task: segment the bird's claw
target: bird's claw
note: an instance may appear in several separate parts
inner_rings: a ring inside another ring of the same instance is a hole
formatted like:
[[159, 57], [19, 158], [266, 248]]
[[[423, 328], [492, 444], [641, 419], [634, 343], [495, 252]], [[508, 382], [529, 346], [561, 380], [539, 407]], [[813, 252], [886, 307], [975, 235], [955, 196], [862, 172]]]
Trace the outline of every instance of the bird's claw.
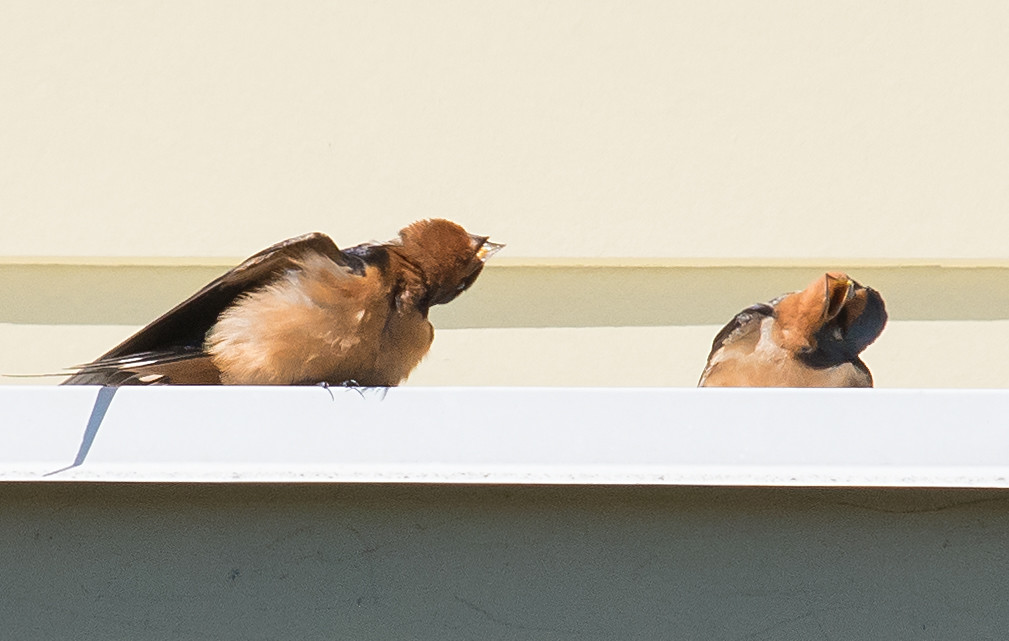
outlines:
[[364, 389], [355, 379], [349, 379], [342, 382], [341, 385], [345, 388], [352, 389], [355, 391], [363, 398], [365, 397], [364, 393]]
[[[381, 398], [384, 398], [389, 388], [384, 386], [375, 387], [363, 386], [353, 379], [349, 379], [339, 383], [339, 387], [352, 390], [358, 393], [362, 398], [366, 398], [365, 392], [368, 390], [381, 389]], [[320, 381], [315, 385], [324, 389], [330, 394], [331, 398], [335, 401], [335, 397], [332, 390], [333, 387], [327, 381]]]
[[324, 381], [320, 381], [315, 385], [324, 389], [325, 389], [330, 396], [331, 400], [335, 402], [335, 398], [328, 382]]

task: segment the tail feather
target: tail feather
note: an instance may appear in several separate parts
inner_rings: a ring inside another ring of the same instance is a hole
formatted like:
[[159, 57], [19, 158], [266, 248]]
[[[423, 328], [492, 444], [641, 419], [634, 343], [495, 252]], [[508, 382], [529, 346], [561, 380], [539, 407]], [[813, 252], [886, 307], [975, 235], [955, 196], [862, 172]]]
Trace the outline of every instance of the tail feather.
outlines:
[[185, 385], [212, 385], [221, 384], [220, 372], [212, 363], [208, 355], [201, 351], [189, 350], [173, 350], [161, 352], [144, 352], [121, 357], [100, 359], [90, 363], [71, 368], [75, 372], [61, 385], [104, 385], [108, 386], [170, 384]]

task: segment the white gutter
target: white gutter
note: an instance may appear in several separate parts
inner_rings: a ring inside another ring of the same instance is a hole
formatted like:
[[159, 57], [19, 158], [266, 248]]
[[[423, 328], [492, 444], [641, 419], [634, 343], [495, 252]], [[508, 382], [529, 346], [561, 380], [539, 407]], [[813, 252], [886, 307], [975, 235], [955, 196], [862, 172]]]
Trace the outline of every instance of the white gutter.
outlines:
[[0, 481], [263, 482], [337, 482], [796, 486], [1009, 487], [1009, 390], [818, 390], [619, 388], [433, 388], [355, 389], [216, 387], [109, 388], [47, 387], [0, 387]]

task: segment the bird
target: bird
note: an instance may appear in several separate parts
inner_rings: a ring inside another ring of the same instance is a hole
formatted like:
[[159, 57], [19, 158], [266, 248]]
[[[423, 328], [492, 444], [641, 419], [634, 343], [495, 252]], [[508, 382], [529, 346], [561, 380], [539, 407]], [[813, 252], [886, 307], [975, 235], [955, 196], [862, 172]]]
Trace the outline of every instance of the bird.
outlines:
[[698, 387], [873, 387], [873, 379], [870, 371], [858, 355], [880, 335], [888, 318], [883, 298], [876, 290], [861, 285], [842, 272], [827, 272], [800, 291], [781, 296], [767, 303], [756, 304], [741, 311], [715, 335], [707, 362], [699, 381]]
[[363, 387], [391, 387], [403, 382], [430, 349], [434, 331], [427, 314], [432, 306], [449, 303], [475, 283], [487, 260], [505, 245], [471, 233], [452, 221], [436, 218], [417, 221], [402, 229], [394, 241], [366, 243], [340, 250], [330, 237], [318, 231], [284, 240], [254, 255], [216, 279], [94, 361], [68, 370], [74, 373], [61, 384], [134, 385], [166, 384], [187, 385], [351, 385]]

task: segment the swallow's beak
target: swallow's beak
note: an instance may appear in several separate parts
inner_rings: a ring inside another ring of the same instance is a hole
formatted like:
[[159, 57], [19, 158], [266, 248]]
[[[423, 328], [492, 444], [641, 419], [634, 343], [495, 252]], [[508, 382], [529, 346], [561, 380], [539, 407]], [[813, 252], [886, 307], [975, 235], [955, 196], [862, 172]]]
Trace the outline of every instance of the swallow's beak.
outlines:
[[825, 275], [826, 294], [825, 299], [825, 320], [829, 320], [835, 317], [841, 310], [844, 306], [854, 296], [855, 283], [846, 274], [836, 273], [829, 273]]
[[486, 239], [484, 239], [476, 254], [476, 258], [482, 262], [486, 262], [489, 258], [506, 246], [500, 243], [493, 243]]

